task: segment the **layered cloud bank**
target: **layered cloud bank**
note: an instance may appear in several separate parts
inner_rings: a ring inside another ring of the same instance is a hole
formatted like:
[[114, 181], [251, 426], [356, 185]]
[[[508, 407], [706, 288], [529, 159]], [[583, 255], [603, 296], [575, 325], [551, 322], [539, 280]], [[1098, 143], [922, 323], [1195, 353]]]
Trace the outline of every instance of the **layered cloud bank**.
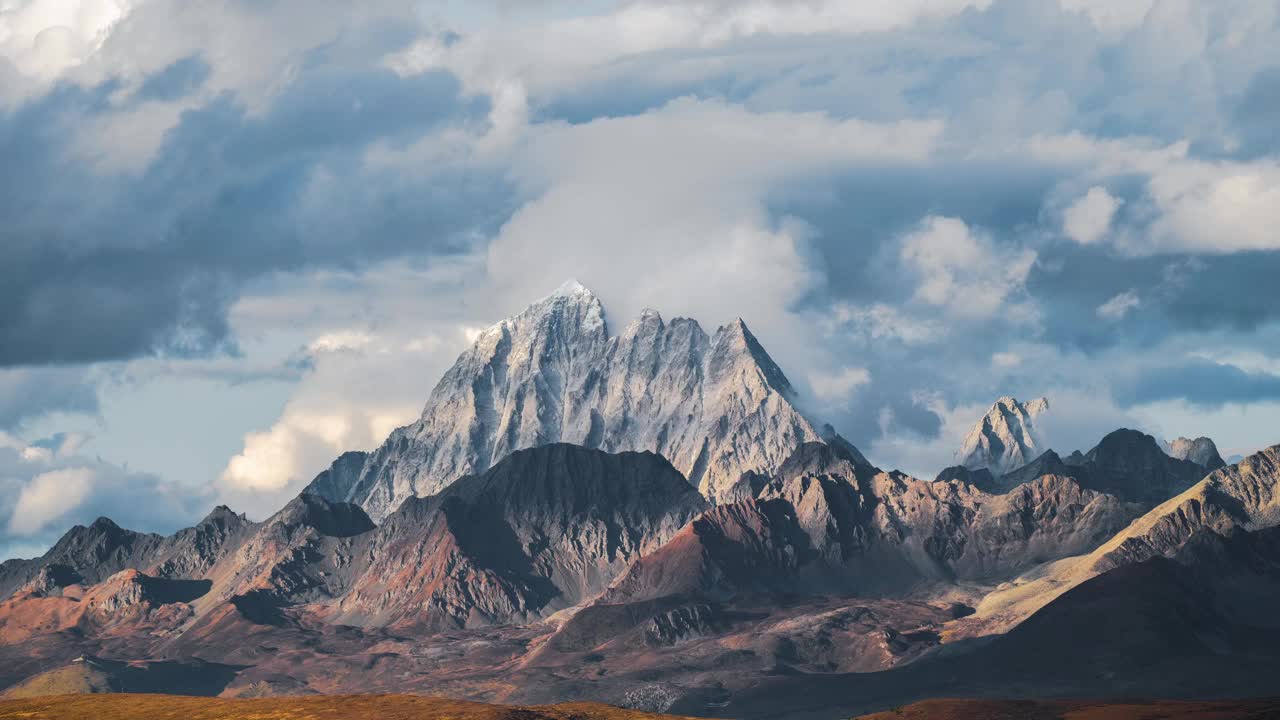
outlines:
[[[594, 4], [588, 14], [562, 3], [238, 2], [0, 0], [0, 154], [0, 212], [0, 427], [24, 447], [65, 426], [90, 430], [89, 454], [162, 471], [88, 481], [73, 462], [9, 473], [27, 519], [4, 526], [10, 542], [39, 544], [38, 518], [55, 512], [41, 488], [65, 487], [66, 519], [94, 514], [110, 488], [169, 483], [188, 498], [212, 492], [257, 515], [271, 510], [341, 450], [374, 447], [391, 427], [415, 417], [433, 381], [476, 332], [573, 276], [598, 292], [612, 317], [628, 319], [649, 305], [714, 326], [742, 315], [805, 395], [805, 407], [837, 427], [879, 463], [929, 475], [947, 461], [977, 409], [999, 395], [1052, 396], [1067, 440], [1084, 446], [1121, 423], [1174, 435], [1212, 434], [1226, 447], [1260, 446], [1280, 413], [1280, 338], [1272, 280], [1280, 269], [1280, 117], [1279, 12], [1273, 2], [918, 2], [656, 1]], [[124, 427], [145, 428], [162, 445], [216, 434], [222, 456], [151, 462], [146, 443], [120, 441]], [[164, 415], [118, 399], [163, 381], [176, 409]], [[243, 411], [209, 410], [211, 388], [223, 388]]]

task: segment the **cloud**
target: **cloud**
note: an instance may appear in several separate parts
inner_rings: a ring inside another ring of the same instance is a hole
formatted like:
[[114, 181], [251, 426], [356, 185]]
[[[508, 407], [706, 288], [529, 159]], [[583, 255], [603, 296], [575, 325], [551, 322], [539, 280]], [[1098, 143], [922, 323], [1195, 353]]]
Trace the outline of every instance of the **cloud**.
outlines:
[[1272, 229], [1280, 225], [1280, 163], [1259, 161], [1247, 164], [1190, 162], [1169, 168], [1151, 178], [1149, 186], [1150, 197], [1164, 211], [1151, 230], [1152, 239], [1171, 249], [1218, 253], [1246, 250], [1280, 249], [1280, 238]]
[[[465, 200], [466, 195], [501, 195], [502, 182], [473, 175], [462, 181], [447, 180], [448, 167], [427, 176], [390, 173], [366, 166], [361, 155], [370, 144], [399, 137], [410, 140], [449, 121], [451, 112], [469, 112], [453, 103], [455, 89], [447, 78], [424, 77], [402, 82], [387, 74], [340, 71], [329, 74], [317, 71], [278, 96], [267, 113], [254, 117], [229, 97], [185, 113], [167, 135], [155, 158], [137, 178], [103, 175], [54, 144], [61, 135], [40, 128], [68, 115], [87, 112], [93, 97], [81, 91], [63, 90], [0, 121], [0, 147], [17, 161], [0, 170], [0, 186], [7, 190], [0, 206], [15, 220], [0, 230], [0, 300], [9, 310], [0, 321], [0, 366], [116, 360], [147, 354], [203, 355], [235, 349], [225, 316], [243, 285], [254, 277], [306, 267], [352, 267], [386, 258], [448, 252], [475, 227], [489, 223], [492, 201]], [[352, 191], [345, 185], [356, 176], [364, 177]]]
[[0, 56], [12, 62], [19, 73], [37, 83], [51, 82], [67, 70], [83, 63], [98, 51], [112, 29], [130, 11], [131, 0], [15, 0], [0, 5]]
[[1128, 291], [1114, 296], [1097, 308], [1098, 317], [1107, 320], [1119, 320], [1133, 310], [1141, 305], [1141, 300], [1134, 291]]
[[1066, 209], [1063, 214], [1063, 230], [1066, 235], [1074, 240], [1083, 244], [1088, 244], [1096, 242], [1107, 234], [1113, 218], [1122, 201], [1109, 194], [1105, 188], [1098, 186], [1092, 188], [1075, 203]]
[[[177, 383], [292, 382], [293, 394], [275, 419], [201, 418], [242, 441], [227, 461], [188, 469], [195, 484], [257, 515], [269, 511], [343, 450], [376, 445], [387, 426], [411, 419], [472, 328], [506, 316], [571, 276], [600, 292], [615, 324], [651, 306], [713, 326], [742, 315], [822, 414], [879, 461], [927, 473], [954, 453], [955, 435], [998, 394], [1116, 399], [1072, 422], [1082, 447], [1122, 420], [1136, 397], [1196, 396], [1186, 382], [1144, 387], [1134, 378], [1206, 346], [1274, 355], [1280, 246], [1276, 244], [1275, 48], [1280, 38], [1274, 2], [918, 1], [887, 4], [781, 0], [603, 3], [584, 10], [555, 3], [240, 2], [0, 0], [0, 269], [0, 427], [29, 429], [57, 411], [90, 417], [111, 433], [94, 385], [161, 374]], [[154, 477], [82, 464], [95, 469], [95, 491], [71, 515], [106, 506], [100, 487], [162, 487]], [[1212, 370], [1232, 397], [1269, 392], [1264, 370], [1218, 357], [1247, 376]], [[65, 466], [52, 450], [31, 444], [25, 453]], [[1227, 413], [1206, 420], [1230, 435]]]
[[1023, 359], [1019, 354], [1012, 352], [997, 352], [992, 355], [991, 360], [992, 365], [997, 368], [1013, 368], [1022, 364]]
[[[948, 313], [965, 318], [986, 318], [1005, 308], [1006, 299], [1021, 289], [1036, 258], [1035, 252], [1029, 249], [1006, 250], [997, 247], [989, 237], [973, 230], [960, 219], [941, 217], [925, 218], [918, 229], [903, 238], [901, 252], [902, 264], [917, 276], [918, 282], [914, 295], [916, 300], [925, 304], [947, 308]], [[1018, 314], [1025, 315], [1026, 310], [1019, 309]]]
[[98, 410], [98, 397], [96, 384], [90, 374], [84, 368], [72, 367], [38, 368], [0, 368], [0, 430], [12, 429], [29, 420], [51, 412], [69, 412], [92, 413]]
[[195, 521], [211, 507], [208, 488], [181, 486], [163, 481], [153, 475], [132, 472], [122, 467], [80, 455], [75, 437], [52, 438], [33, 444], [0, 432], [0, 560], [48, 546], [72, 524], [88, 524], [101, 515], [109, 516], [124, 526], [145, 531], [171, 532]]
[[925, 345], [943, 340], [947, 334], [943, 324], [931, 318], [911, 316], [890, 305], [878, 303], [863, 307], [844, 302], [838, 302], [833, 305], [828, 332], [848, 332], [858, 335], [866, 341], [880, 341], [893, 340], [910, 346]]
[[643, 116], [600, 120], [578, 125], [555, 124], [535, 131], [513, 161], [513, 176], [533, 199], [516, 212], [486, 248], [486, 271], [496, 295], [495, 317], [501, 317], [546, 292], [563, 278], [575, 277], [600, 294], [612, 318], [624, 323], [646, 307], [659, 306], [665, 315], [694, 317], [711, 328], [742, 316], [787, 366], [804, 369], [808, 363], [796, 350], [801, 339], [788, 310], [822, 282], [810, 259], [807, 226], [789, 217], [771, 217], [764, 202], [771, 189], [792, 179], [850, 166], [915, 163], [927, 157], [943, 126], [936, 122], [870, 123], [832, 118], [820, 113], [754, 113], [733, 104], [680, 99]]
[[1126, 405], [1137, 405], [1169, 400], [1183, 400], [1195, 407], [1218, 408], [1228, 403], [1252, 403], [1280, 398], [1280, 375], [1262, 371], [1247, 371], [1235, 365], [1196, 359], [1182, 364], [1145, 368], [1128, 382], [1118, 386], [1116, 393], [1119, 400]]
[[868, 369], [859, 367], [845, 367], [829, 372], [814, 372], [809, 375], [809, 384], [819, 401], [829, 405], [838, 406], [843, 405], [847, 407], [851, 394], [859, 387], [869, 384], [872, 379]]
[[[481, 268], [476, 260], [460, 260], [420, 269], [397, 262], [384, 262], [357, 276], [322, 271], [293, 278], [288, 284], [245, 297], [233, 313], [247, 333], [307, 318], [301, 329], [311, 336], [304, 344], [301, 364], [307, 368], [281, 413], [268, 426], [245, 433], [241, 449], [219, 470], [215, 485], [219, 500], [259, 518], [277, 509], [344, 451], [375, 449], [395, 428], [417, 419], [433, 385], [468, 343], [467, 328], [495, 319], [486, 313], [487, 293], [476, 281]], [[424, 318], [423, 311], [441, 297], [453, 297], [451, 311], [438, 310]]]
[[95, 481], [94, 470], [82, 467], [48, 471], [35, 476], [21, 490], [8, 522], [8, 533], [27, 536], [45, 527], [80, 506], [88, 496]]

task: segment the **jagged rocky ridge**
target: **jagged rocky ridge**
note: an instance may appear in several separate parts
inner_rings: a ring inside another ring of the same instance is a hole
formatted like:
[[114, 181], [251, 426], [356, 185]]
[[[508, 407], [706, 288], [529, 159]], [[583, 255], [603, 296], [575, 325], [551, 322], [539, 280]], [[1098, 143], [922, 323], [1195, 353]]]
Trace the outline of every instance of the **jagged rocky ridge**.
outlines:
[[513, 451], [559, 441], [612, 452], [649, 450], [663, 455], [712, 501], [735, 495], [744, 473], [770, 473], [801, 443], [820, 439], [822, 433], [791, 405], [791, 384], [740, 319], [708, 335], [694, 320], [678, 318], [666, 323], [656, 311], [647, 310], [617, 335], [609, 335], [601, 302], [583, 287], [573, 282], [523, 312], [486, 330], [437, 384], [418, 422], [394, 431], [385, 443], [367, 456], [345, 455], [307, 489], [328, 499], [359, 504], [377, 522], [388, 516], [408, 498], [433, 495], [461, 476], [482, 472]]
[[1237, 530], [1254, 531], [1280, 526], [1280, 449], [1279, 445], [1262, 450], [1234, 465], [1220, 468], [1182, 493], [1157, 506], [1089, 553], [1051, 564], [1023, 581], [989, 595], [978, 608], [980, 618], [986, 618], [991, 628], [998, 630], [1014, 626], [1070, 589], [1104, 572], [1159, 557], [1172, 558], [1200, 531], [1228, 535]]
[[167, 537], [149, 533], [139, 533], [121, 528], [108, 518], [100, 518], [88, 526], [74, 526], [42, 557], [30, 560], [10, 560], [0, 563], [0, 598], [7, 597], [23, 586], [34, 581], [46, 590], [73, 584], [93, 585], [124, 569], [136, 569], [160, 578], [201, 578], [243, 536], [252, 523], [224, 506], [218, 506], [198, 524]]
[[[1087, 453], [1074, 452], [1065, 459], [1053, 450], [1047, 450], [1025, 465], [997, 477], [984, 468], [973, 470], [960, 466], [947, 468], [938, 475], [937, 480], [958, 480], [972, 484], [988, 492], [1003, 493], [1044, 476], [1052, 475], [1072, 478], [1082, 487], [1151, 507], [1187, 489], [1213, 470], [1222, 467], [1220, 460], [1215, 463], [1216, 450], [1197, 452], [1195, 456], [1206, 460], [1207, 465], [1172, 456], [1163, 451], [1154, 437], [1129, 429], [1120, 429], [1109, 433]], [[1212, 442], [1202, 438], [1209, 449], [1213, 449]]]
[[1087, 551], [1126, 526], [1142, 508], [1082, 487], [1069, 476], [1044, 476], [1002, 495], [991, 495], [961, 481], [929, 482], [866, 465], [832, 445], [811, 442], [798, 450], [754, 499], [716, 506], [698, 518], [658, 552], [638, 561], [601, 602], [633, 602], [674, 595], [724, 597], [741, 592], [801, 592], [899, 596], [932, 584], [999, 579], [1041, 562]]

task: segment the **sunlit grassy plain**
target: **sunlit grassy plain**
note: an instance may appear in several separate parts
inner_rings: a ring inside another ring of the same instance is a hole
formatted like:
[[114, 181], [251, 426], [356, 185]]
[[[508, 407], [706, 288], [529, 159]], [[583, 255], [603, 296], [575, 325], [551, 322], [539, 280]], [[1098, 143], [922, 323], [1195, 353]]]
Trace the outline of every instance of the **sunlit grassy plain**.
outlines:
[[132, 694], [102, 694], [49, 697], [0, 701], [0, 720], [574, 720], [649, 720], [665, 717], [590, 703], [578, 703], [541, 707], [508, 707], [428, 697], [395, 695], [323, 696], [247, 699], [234, 699]]

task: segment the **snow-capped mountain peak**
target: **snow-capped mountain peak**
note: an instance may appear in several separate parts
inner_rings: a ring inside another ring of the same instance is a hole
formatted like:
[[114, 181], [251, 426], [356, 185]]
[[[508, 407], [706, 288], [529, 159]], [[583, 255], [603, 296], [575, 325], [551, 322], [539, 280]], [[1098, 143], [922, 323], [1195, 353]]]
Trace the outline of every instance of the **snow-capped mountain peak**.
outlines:
[[771, 472], [802, 443], [821, 439], [821, 434], [791, 403], [791, 383], [740, 318], [708, 335], [696, 321], [679, 317], [665, 323], [657, 310], [647, 309], [615, 337], [609, 334], [602, 302], [582, 284], [571, 281], [518, 314], [491, 326], [463, 353], [435, 387], [418, 421], [397, 431], [357, 469], [332, 469], [308, 490], [359, 505], [378, 521], [410, 497], [432, 495], [462, 476], [482, 472], [513, 451], [560, 441], [609, 451], [650, 450], [663, 455], [712, 501], [730, 497], [745, 472]]

